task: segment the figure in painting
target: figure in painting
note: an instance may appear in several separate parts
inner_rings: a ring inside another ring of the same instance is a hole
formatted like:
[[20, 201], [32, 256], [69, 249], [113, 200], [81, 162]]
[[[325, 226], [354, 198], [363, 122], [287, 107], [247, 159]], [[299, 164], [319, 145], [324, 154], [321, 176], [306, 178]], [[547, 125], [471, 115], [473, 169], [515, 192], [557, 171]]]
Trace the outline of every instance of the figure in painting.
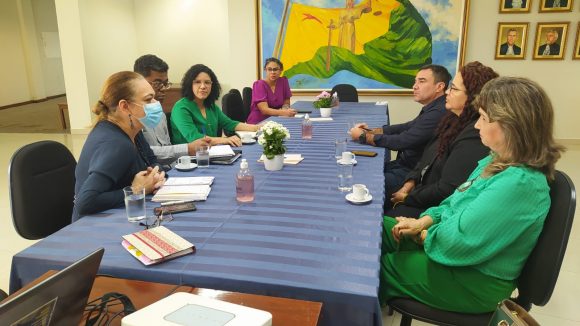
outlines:
[[368, 13], [372, 11], [371, 4], [371, 0], [367, 0], [360, 4], [355, 7], [354, 4], [354, 0], [346, 0], [346, 8], [340, 11], [338, 24], [340, 29], [339, 33], [338, 46], [344, 48], [348, 49], [354, 53], [355, 51], [355, 43], [356, 39], [355, 30], [355, 20], [359, 19], [364, 13]]

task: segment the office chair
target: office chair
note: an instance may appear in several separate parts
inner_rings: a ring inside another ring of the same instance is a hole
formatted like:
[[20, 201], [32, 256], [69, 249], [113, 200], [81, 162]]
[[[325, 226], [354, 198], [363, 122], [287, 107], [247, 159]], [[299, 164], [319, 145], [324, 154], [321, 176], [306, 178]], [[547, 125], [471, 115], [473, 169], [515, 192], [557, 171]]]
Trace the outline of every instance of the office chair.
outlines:
[[349, 84], [338, 84], [333, 87], [331, 91], [332, 95], [336, 92], [338, 93], [339, 101], [342, 102], [358, 102], [358, 94], [357, 89], [353, 86]]
[[246, 121], [248, 116], [249, 116], [251, 108], [252, 94], [252, 88], [248, 87], [244, 87], [242, 91], [242, 95], [244, 116], [247, 118], [243, 121]]
[[8, 297], [8, 294], [4, 291], [0, 289], [0, 301], [1, 301]]
[[238, 89], [233, 88], [231, 89], [230, 89], [229, 93], [234, 93], [240, 96], [241, 99], [242, 95]]
[[[533, 304], [542, 307], [548, 302], [555, 287], [568, 242], [574, 216], [576, 204], [576, 196], [574, 184], [564, 172], [556, 171], [556, 179], [550, 186], [551, 206], [545, 221], [544, 226], [537, 243], [529, 257], [517, 281], [518, 297], [513, 300], [529, 312]], [[485, 314], [467, 314], [445, 311], [436, 309], [409, 298], [395, 298], [388, 302], [389, 307], [402, 314], [400, 326], [410, 326], [413, 319], [440, 325], [487, 325], [492, 316], [493, 312]]]
[[[230, 92], [224, 95], [222, 99], [222, 110], [230, 119], [238, 121], [245, 122], [247, 117], [244, 116], [243, 109], [243, 102], [241, 96], [238, 92]], [[224, 132], [227, 136], [231, 136], [235, 134], [235, 132], [228, 132], [224, 130]]]
[[33, 240], [43, 238], [70, 224], [73, 207], [74, 193], [76, 160], [67, 148], [60, 143], [53, 141], [41, 141], [23, 146], [14, 153], [11, 159], [9, 167], [9, 191], [12, 214], [13, 224], [18, 234], [24, 238]]

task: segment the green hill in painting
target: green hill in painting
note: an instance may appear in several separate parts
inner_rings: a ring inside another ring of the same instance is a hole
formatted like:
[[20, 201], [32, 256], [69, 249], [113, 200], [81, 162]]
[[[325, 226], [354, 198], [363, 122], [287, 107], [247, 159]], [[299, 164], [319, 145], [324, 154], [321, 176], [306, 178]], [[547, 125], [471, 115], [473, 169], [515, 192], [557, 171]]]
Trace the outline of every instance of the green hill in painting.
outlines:
[[363, 54], [356, 55], [346, 49], [331, 46], [331, 61], [330, 70], [326, 71], [326, 59], [327, 47], [321, 47], [311, 60], [297, 64], [285, 71], [284, 76], [289, 78], [295, 75], [302, 74], [311, 75], [320, 78], [328, 78], [342, 70], [346, 70], [367, 78], [406, 88], [411, 88], [414, 82], [414, 78], [417, 71], [421, 66], [431, 63], [432, 39], [430, 31], [423, 18], [408, 0], [398, 0], [402, 5], [391, 12], [389, 32], [365, 44]]

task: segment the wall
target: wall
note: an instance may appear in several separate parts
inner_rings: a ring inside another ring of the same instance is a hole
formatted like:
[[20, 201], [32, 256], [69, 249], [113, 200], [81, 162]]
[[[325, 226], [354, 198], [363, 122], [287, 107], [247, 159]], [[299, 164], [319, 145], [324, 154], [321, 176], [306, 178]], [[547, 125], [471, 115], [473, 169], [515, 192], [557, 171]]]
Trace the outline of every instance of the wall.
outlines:
[[[86, 75], [90, 106], [97, 102], [103, 84], [107, 77], [116, 72], [126, 70], [132, 70], [133, 63], [138, 53], [134, 14], [133, 0], [79, 0], [79, 13], [82, 31], [82, 45], [84, 54]], [[156, 22], [156, 26], [162, 25], [162, 22]]]
[[3, 74], [4, 78], [0, 78], [0, 106], [27, 101], [30, 100], [30, 95], [27, 78], [22, 41], [21, 36], [19, 22], [19, 17], [16, 1], [0, 1], [0, 44], [3, 44], [0, 54], [0, 62], [10, 63], [3, 66]]
[[38, 56], [42, 77], [43, 87], [47, 96], [65, 94], [64, 77], [61, 57], [55, 58], [47, 58], [44, 51], [44, 44], [42, 36], [42, 32], [53, 32], [58, 33], [58, 28], [56, 16], [56, 10], [54, 1], [40, 0], [32, 0], [32, 7], [36, 30], [36, 39], [38, 52]]

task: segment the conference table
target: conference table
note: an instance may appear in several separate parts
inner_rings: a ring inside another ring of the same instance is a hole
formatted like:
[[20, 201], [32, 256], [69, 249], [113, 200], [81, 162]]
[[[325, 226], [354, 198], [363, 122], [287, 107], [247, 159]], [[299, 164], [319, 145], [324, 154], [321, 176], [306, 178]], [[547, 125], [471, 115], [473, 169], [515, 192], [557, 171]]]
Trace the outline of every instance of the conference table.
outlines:
[[[206, 201], [196, 203], [197, 211], [175, 214], [173, 221], [162, 224], [196, 245], [196, 253], [151, 266], [144, 266], [121, 246], [121, 236], [144, 229], [137, 223], [128, 223], [124, 208], [113, 209], [82, 218], [15, 255], [12, 261], [10, 284], [11, 293], [49, 270], [63, 268], [99, 247], [106, 248], [99, 273], [122, 278], [289, 298], [323, 302], [319, 325], [381, 325], [381, 315], [378, 298], [382, 213], [384, 198], [384, 150], [348, 141], [347, 150], [372, 150], [378, 152], [377, 157], [358, 157], [353, 170], [353, 182], [365, 184], [374, 198], [369, 204], [353, 205], [345, 200], [346, 193], [338, 191], [337, 167], [334, 144], [336, 138], [347, 138], [348, 123], [364, 121], [374, 128], [387, 123], [386, 106], [373, 103], [341, 103], [339, 108], [333, 110], [332, 121], [314, 122], [312, 140], [301, 139], [301, 118], [270, 118], [289, 128], [292, 137], [286, 141], [287, 153], [303, 155], [304, 160], [296, 165], [285, 165], [281, 171], [266, 171], [258, 159], [263, 151], [259, 144], [245, 145], [241, 148], [255, 177], [255, 200], [250, 203], [238, 203], [235, 198], [234, 178], [240, 167], [240, 159], [232, 165], [213, 165], [188, 172], [169, 171], [170, 177], [191, 176], [215, 176], [211, 192]], [[147, 202], [148, 215], [158, 203]], [[320, 116], [315, 109], [310, 116]], [[308, 105], [299, 101], [296, 105]]]

